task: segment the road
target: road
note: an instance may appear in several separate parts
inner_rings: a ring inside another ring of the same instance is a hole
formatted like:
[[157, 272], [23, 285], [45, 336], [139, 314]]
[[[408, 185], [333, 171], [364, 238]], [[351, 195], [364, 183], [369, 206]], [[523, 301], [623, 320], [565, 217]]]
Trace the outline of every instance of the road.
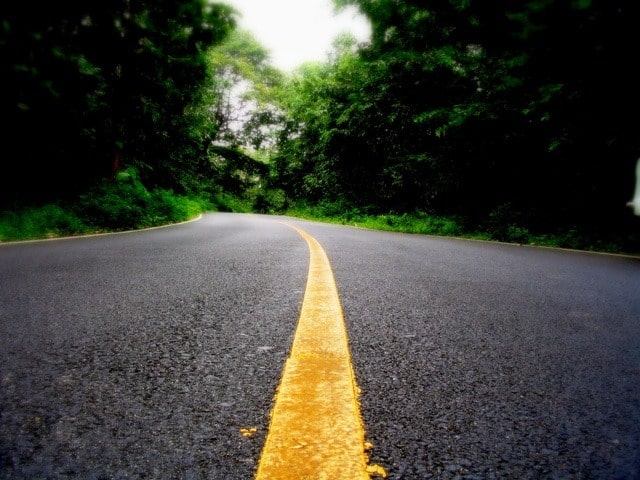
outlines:
[[367, 440], [372, 443], [371, 461], [385, 467], [391, 479], [521, 479], [619, 479], [640, 478], [640, 263], [637, 259], [414, 235], [386, 233], [282, 218], [253, 215], [209, 214], [198, 221], [156, 230], [66, 240], [0, 245], [0, 479], [251, 479], [255, 473], [269, 425], [269, 413], [296, 328], [307, 277], [309, 254], [305, 241], [282, 221], [308, 232], [324, 247], [332, 266], [342, 303]]

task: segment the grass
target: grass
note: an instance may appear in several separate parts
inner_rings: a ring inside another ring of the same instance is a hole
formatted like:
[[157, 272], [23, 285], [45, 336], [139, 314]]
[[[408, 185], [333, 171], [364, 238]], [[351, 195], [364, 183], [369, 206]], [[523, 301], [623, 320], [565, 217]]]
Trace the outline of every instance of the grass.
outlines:
[[505, 242], [511, 243], [633, 255], [640, 256], [640, 227], [636, 233], [600, 235], [588, 234], [572, 229], [562, 232], [534, 233], [523, 227], [495, 217], [483, 225], [472, 226], [462, 217], [430, 215], [423, 212], [374, 214], [336, 202], [313, 205], [300, 203], [288, 206], [283, 192], [276, 191], [249, 195], [245, 198], [218, 192], [187, 196], [176, 194], [169, 190], [147, 190], [138, 179], [135, 170], [121, 171], [115, 181], [104, 182], [71, 203], [45, 205], [0, 213], [0, 241], [10, 241], [49, 238], [153, 227], [189, 220], [206, 211], [279, 213], [305, 219], [377, 230]]
[[284, 214], [294, 217], [323, 222], [377, 230], [451, 237], [502, 242], [523, 245], [528, 245], [640, 256], [640, 232], [635, 234], [625, 233], [602, 235], [582, 233], [575, 229], [569, 229], [565, 232], [545, 233], [532, 233], [526, 228], [513, 224], [499, 225], [491, 222], [471, 228], [461, 217], [431, 215], [421, 212], [397, 214], [369, 214], [353, 209], [345, 209], [333, 204], [315, 205], [298, 204], [286, 210]]
[[427, 215], [422, 213], [406, 214], [384, 214], [374, 215], [351, 211], [346, 213], [327, 213], [324, 207], [291, 207], [285, 211], [285, 215], [324, 222], [385, 231], [459, 237], [467, 235], [473, 238], [490, 239], [487, 235], [477, 233], [473, 234], [465, 231], [459, 220], [453, 217]]
[[105, 181], [71, 202], [59, 203], [0, 212], [0, 241], [28, 240], [137, 229], [165, 225], [191, 219], [206, 211], [229, 211], [244, 212], [251, 211], [251, 203], [224, 193], [204, 193], [187, 196], [175, 194], [172, 190], [157, 189], [150, 191], [140, 182], [134, 170], [130, 169], [119, 173], [115, 181]]
[[24, 240], [84, 234], [92, 232], [92, 228], [76, 214], [58, 205], [51, 204], [40, 207], [28, 208], [16, 211], [8, 211], [0, 215], [0, 241]]

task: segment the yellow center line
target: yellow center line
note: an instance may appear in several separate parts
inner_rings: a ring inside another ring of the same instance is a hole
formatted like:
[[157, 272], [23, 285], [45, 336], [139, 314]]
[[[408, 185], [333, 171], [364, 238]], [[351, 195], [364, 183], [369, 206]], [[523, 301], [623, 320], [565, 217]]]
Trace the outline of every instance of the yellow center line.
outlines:
[[336, 285], [329, 261], [323, 248], [315, 239], [301, 229], [288, 225], [305, 239], [310, 251], [309, 273], [300, 316], [293, 342], [290, 356], [286, 362], [271, 414], [270, 426], [257, 471], [256, 480], [312, 479], [317, 480], [369, 480], [363, 427], [359, 409], [358, 392], [352, 367], [342, 309]]

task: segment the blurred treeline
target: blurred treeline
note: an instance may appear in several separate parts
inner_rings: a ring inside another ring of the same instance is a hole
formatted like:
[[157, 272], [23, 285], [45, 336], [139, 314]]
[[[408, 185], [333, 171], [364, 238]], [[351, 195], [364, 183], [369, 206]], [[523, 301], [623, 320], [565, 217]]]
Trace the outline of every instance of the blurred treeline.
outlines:
[[372, 41], [360, 45], [347, 35], [339, 38], [326, 62], [305, 65], [290, 75], [271, 68], [268, 53], [249, 33], [234, 29], [235, 13], [226, 5], [197, 0], [116, 0], [61, 4], [39, 1], [3, 3], [0, 30], [4, 166], [0, 181], [0, 207], [5, 210], [108, 193], [113, 198], [110, 182], [117, 184], [117, 171], [127, 171], [145, 189], [166, 195], [232, 195], [258, 211], [281, 212], [291, 206], [349, 215], [410, 214], [452, 217], [463, 230], [487, 230], [493, 238], [509, 239], [509, 232], [605, 235], [623, 239], [619, 247], [638, 249], [638, 224], [627, 204], [633, 194], [635, 165], [640, 153], [640, 93], [635, 76], [638, 47], [636, 36], [639, 6], [632, 0], [333, 0], [337, 7], [356, 6], [372, 23]]

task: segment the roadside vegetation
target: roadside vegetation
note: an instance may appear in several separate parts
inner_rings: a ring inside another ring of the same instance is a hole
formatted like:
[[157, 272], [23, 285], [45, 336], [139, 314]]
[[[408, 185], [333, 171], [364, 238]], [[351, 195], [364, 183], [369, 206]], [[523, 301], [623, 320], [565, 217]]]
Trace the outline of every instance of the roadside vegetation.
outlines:
[[490, 224], [482, 225], [471, 225], [462, 217], [449, 217], [430, 215], [422, 212], [402, 213], [368, 214], [358, 210], [346, 211], [333, 204], [311, 205], [298, 205], [286, 210], [285, 215], [311, 220], [363, 228], [386, 231], [504, 242], [522, 245], [542, 246], [600, 252], [634, 255], [640, 256], [640, 237], [636, 234], [625, 234], [621, 232], [590, 234], [571, 229], [563, 231], [541, 233], [531, 232], [525, 228], [514, 225]]
[[204, 212], [221, 211], [250, 212], [252, 206], [246, 201], [220, 191], [185, 195], [180, 195], [170, 190], [158, 189], [150, 191], [141, 183], [135, 170], [131, 168], [117, 173], [114, 181], [104, 181], [69, 201], [47, 204], [36, 207], [27, 207], [6, 211], [0, 214], [0, 241], [25, 240], [139, 229], [170, 224], [192, 219]]
[[[497, 224], [481, 226], [471, 226], [461, 217], [447, 217], [431, 215], [422, 212], [373, 214], [357, 209], [349, 209], [339, 204], [323, 204], [313, 205], [302, 202], [292, 206], [287, 206], [282, 193], [277, 191], [260, 192], [241, 198], [221, 192], [191, 196], [178, 195], [171, 191], [161, 190], [150, 192], [129, 172], [122, 172], [115, 183], [103, 185], [79, 197], [75, 202], [64, 204], [53, 204], [3, 212], [0, 216], [0, 241], [19, 241], [122, 231], [167, 225], [193, 219], [203, 213], [219, 211], [226, 212], [285, 215], [310, 220], [375, 230], [481, 240], [622, 254], [640, 255], [640, 240], [637, 235], [623, 235], [615, 232], [609, 235], [588, 235], [572, 230], [564, 232], [536, 234], [518, 226]], [[273, 204], [266, 199], [276, 199]]]
[[498, 5], [475, 1], [420, 2], [389, 0], [333, 0], [336, 7], [356, 6], [372, 25], [372, 40], [360, 44], [346, 34], [338, 37], [326, 62], [306, 64], [288, 75], [270, 65], [269, 52], [248, 33], [235, 27], [236, 12], [225, 4], [201, 0], [153, 1], [66, 4], [8, 2], [0, 31], [0, 50], [8, 60], [0, 67], [5, 86], [0, 93], [0, 107], [5, 120], [3, 156], [10, 165], [0, 177], [0, 241], [37, 238], [150, 227], [190, 219], [207, 210], [281, 214], [377, 229], [613, 252], [640, 253], [640, 220], [627, 205], [633, 195], [635, 166], [640, 153], [636, 114], [640, 109], [640, 92], [633, 81], [636, 5], [626, 0], [527, 1]]

